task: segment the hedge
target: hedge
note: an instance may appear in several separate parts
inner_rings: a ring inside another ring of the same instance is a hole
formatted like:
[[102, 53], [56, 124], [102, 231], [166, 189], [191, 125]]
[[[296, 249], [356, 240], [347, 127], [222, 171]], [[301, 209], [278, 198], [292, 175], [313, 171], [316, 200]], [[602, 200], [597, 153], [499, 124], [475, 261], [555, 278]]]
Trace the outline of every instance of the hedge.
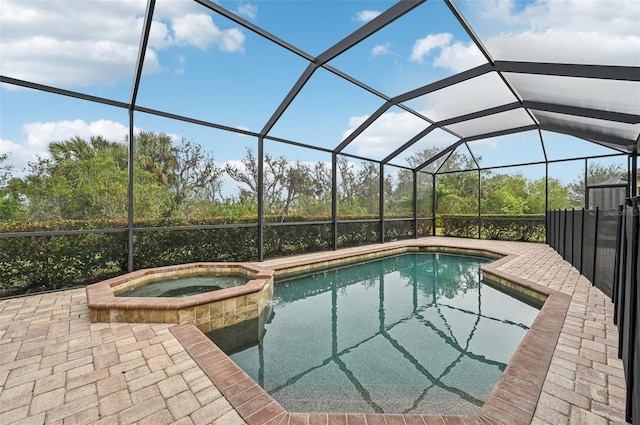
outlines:
[[480, 222], [477, 215], [442, 216], [438, 218], [439, 223], [445, 236], [449, 236], [473, 238], [478, 238], [478, 229], [480, 225], [480, 239], [519, 241], [544, 242], [546, 229], [545, 214], [537, 214], [535, 215], [484, 215]]
[[[91, 283], [127, 272], [128, 248], [126, 222], [119, 220], [67, 221], [40, 223], [0, 223], [0, 233], [34, 232], [40, 231], [104, 229], [115, 229], [107, 232], [65, 235], [49, 235], [0, 238], [0, 297], [65, 288]], [[227, 216], [214, 218], [183, 220], [170, 218], [154, 220], [137, 219], [134, 224], [139, 230], [134, 232], [134, 264], [136, 269], [202, 261], [254, 261], [258, 259], [258, 230], [255, 217], [236, 219], [232, 224]], [[329, 221], [327, 217], [295, 216], [288, 219], [304, 224], [283, 225], [266, 222], [264, 228], [264, 256], [268, 258], [332, 249], [332, 224], [318, 221]], [[518, 240], [544, 240], [544, 216], [534, 216], [525, 218], [500, 216], [494, 220], [483, 218], [483, 237], [493, 239]], [[338, 225], [338, 248], [380, 243], [380, 223], [375, 216], [341, 216]], [[454, 236], [477, 237], [477, 217], [439, 217], [445, 235]], [[385, 220], [385, 241], [414, 238], [414, 221], [408, 220]], [[432, 235], [432, 220], [418, 220], [418, 236]], [[230, 226], [201, 229], [154, 230], [158, 227], [180, 227], [218, 225]]]

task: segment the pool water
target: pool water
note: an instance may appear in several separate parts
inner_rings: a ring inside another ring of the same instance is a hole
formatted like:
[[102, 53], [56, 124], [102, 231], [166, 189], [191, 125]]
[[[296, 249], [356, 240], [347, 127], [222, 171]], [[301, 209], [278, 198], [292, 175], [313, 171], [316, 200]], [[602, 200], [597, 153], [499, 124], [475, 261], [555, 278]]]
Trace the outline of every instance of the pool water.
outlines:
[[437, 253], [408, 253], [276, 282], [274, 298], [252, 329], [245, 324], [242, 332], [232, 328], [211, 332], [207, 335], [287, 410], [310, 412], [356, 412], [438, 414], [476, 414], [487, 398], [536, 316], [539, 310], [482, 282], [479, 268], [487, 259]]
[[126, 297], [175, 297], [179, 298], [213, 291], [230, 287], [242, 285], [246, 284], [248, 280], [247, 276], [237, 275], [226, 275], [198, 274], [198, 275], [174, 277], [151, 282], [144, 284], [117, 294], [115, 296]]

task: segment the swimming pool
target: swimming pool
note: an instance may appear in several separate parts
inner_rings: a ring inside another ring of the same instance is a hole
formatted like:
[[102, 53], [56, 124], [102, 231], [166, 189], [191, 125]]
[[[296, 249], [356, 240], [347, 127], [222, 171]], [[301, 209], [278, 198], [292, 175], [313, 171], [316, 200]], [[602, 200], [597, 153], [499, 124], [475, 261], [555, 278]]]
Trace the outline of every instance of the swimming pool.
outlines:
[[482, 282], [479, 267], [489, 261], [481, 258], [437, 253], [413, 252], [311, 274], [277, 282], [273, 299], [249, 337], [236, 344], [225, 343], [229, 335], [238, 335], [238, 329], [229, 328], [207, 334], [243, 369], [285, 408], [290, 411], [467, 414], [476, 414], [486, 400], [537, 314], [537, 309], [505, 294]]

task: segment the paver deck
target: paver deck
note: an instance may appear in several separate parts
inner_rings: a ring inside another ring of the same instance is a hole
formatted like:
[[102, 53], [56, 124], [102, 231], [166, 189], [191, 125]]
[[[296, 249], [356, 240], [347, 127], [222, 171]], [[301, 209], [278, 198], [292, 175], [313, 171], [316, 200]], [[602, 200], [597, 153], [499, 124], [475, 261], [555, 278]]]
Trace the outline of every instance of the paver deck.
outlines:
[[[0, 424], [202, 424], [243, 425], [242, 407], [236, 411], [174, 335], [168, 324], [90, 323], [84, 288], [0, 301]], [[624, 424], [625, 386], [621, 361], [617, 357], [618, 333], [613, 321], [613, 306], [610, 300], [548, 246], [541, 244], [445, 238], [437, 237], [418, 240], [446, 246], [496, 250], [516, 255], [513, 259], [498, 265], [498, 270], [571, 296], [571, 300], [531, 422], [535, 425], [593, 424], [600, 425]], [[285, 414], [278, 417], [281, 425], [305, 424], [317, 421], [346, 424], [350, 416]], [[327, 252], [266, 261], [259, 264], [271, 267], [304, 259], [335, 256], [336, 252]], [[364, 416], [364, 423], [384, 420], [384, 415]], [[339, 252], [352, 254], [365, 248], [350, 248]], [[410, 425], [399, 414], [393, 419], [403, 425]], [[386, 243], [386, 248], [417, 241]], [[479, 423], [498, 423], [483, 418]]]

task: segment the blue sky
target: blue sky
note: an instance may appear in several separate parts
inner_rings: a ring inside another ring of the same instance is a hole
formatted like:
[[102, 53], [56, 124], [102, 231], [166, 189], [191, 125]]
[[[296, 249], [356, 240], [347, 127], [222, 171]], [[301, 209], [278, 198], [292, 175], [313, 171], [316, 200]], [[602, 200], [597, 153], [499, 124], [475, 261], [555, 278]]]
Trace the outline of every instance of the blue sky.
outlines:
[[[137, 104], [233, 127], [259, 132], [309, 62], [197, 4], [185, 1], [158, 0]], [[146, 1], [118, 0], [0, 0], [0, 74], [125, 102], [129, 99]], [[496, 59], [589, 63], [640, 66], [640, 8], [635, 0], [456, 0], [456, 4]], [[390, 97], [482, 64], [486, 61], [441, 0], [429, 0], [417, 9], [331, 61], [331, 65]], [[38, 156], [45, 156], [49, 142], [98, 134], [122, 143], [128, 131], [127, 110], [1, 85], [0, 153], [8, 153], [17, 173]], [[220, 5], [312, 56], [316, 56], [394, 4], [387, 0], [351, 1], [288, 1], [219, 1]], [[382, 99], [351, 84], [324, 69], [319, 69], [268, 134], [330, 149], [334, 147], [383, 103]], [[177, 138], [184, 137], [206, 146], [220, 164], [242, 159], [246, 147], [256, 148], [255, 138], [137, 113], [135, 128], [167, 133]], [[392, 108], [370, 129], [353, 142], [344, 152], [380, 159], [424, 128], [425, 123], [398, 108]], [[509, 93], [488, 99], [480, 83], [470, 91], [434, 93], [406, 104], [429, 117], [441, 119], [468, 101], [471, 108], [509, 102]], [[473, 143], [469, 146], [490, 164], [542, 160], [540, 145], [530, 141], [537, 136], [536, 132]], [[562, 148], [551, 159], [613, 152], [601, 147], [549, 133], [549, 143]], [[268, 152], [304, 161], [329, 161], [328, 155], [268, 142]], [[410, 150], [453, 143], [452, 135], [437, 130]], [[404, 156], [395, 162], [405, 166]], [[638, 112], [632, 100], [629, 107]]]

